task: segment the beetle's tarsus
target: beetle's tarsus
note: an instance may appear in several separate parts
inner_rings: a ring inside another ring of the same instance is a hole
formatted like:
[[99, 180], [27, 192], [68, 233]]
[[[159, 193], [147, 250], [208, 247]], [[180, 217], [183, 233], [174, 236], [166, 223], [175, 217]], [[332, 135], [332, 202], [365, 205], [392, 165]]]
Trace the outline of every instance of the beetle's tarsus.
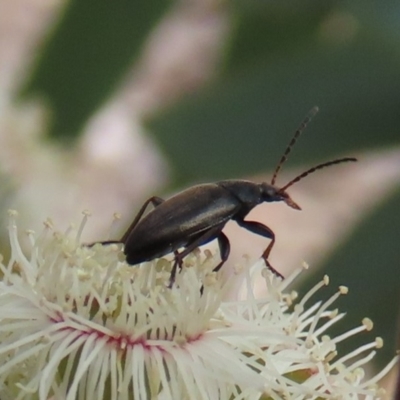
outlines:
[[270, 253], [275, 243], [275, 234], [268, 228], [266, 228], [270, 231], [272, 239], [270, 243], [267, 247], [263, 253], [261, 257], [262, 257], [265, 263], [267, 268], [275, 275], [283, 280], [284, 278], [284, 276], [275, 269], [268, 260]]
[[275, 275], [281, 279], [283, 280], [284, 278], [284, 276], [280, 273], [272, 266], [268, 260], [263, 257], [265, 263], [267, 268]]

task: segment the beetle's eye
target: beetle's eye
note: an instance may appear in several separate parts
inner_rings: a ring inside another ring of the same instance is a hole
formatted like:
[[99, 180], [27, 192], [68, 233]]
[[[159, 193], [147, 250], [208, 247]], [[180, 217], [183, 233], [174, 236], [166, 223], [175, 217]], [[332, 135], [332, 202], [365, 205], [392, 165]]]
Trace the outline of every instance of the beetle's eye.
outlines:
[[276, 191], [274, 189], [270, 188], [267, 190], [267, 196], [270, 197], [274, 197], [276, 195]]

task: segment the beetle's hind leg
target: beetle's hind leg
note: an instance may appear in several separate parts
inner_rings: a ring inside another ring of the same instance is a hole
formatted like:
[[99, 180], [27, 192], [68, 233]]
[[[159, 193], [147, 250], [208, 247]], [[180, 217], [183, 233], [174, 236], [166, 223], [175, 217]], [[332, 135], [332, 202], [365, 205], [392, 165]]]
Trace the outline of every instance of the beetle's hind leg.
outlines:
[[118, 242], [121, 243], [125, 243], [129, 236], [131, 232], [136, 226], [139, 222], [147, 208], [150, 203], [156, 208], [159, 205], [165, 201], [165, 200], [159, 197], [155, 196], [154, 196], [145, 201], [135, 218], [122, 237]]
[[105, 245], [122, 243], [125, 244], [131, 232], [139, 222], [147, 208], [151, 202], [155, 208], [166, 200], [156, 196], [154, 196], [146, 200], [137, 214], [134, 220], [129, 227], [122, 237], [122, 238], [118, 240], [114, 240], [98, 241], [87, 244], [84, 246], [91, 247], [98, 243]]

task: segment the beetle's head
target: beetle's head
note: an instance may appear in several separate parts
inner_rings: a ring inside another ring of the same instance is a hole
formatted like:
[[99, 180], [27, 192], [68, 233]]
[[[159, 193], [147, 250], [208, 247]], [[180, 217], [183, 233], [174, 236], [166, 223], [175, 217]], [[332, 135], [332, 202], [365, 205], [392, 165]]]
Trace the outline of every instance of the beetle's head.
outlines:
[[276, 202], [281, 201], [285, 202], [288, 206], [297, 210], [301, 210], [300, 206], [292, 200], [288, 193], [284, 190], [278, 188], [273, 185], [264, 182], [261, 185], [262, 200], [266, 202]]
[[352, 157], [347, 157], [326, 162], [315, 166], [302, 173], [280, 188], [275, 187], [276, 178], [282, 166], [286, 161], [293, 147], [301, 133], [302, 133], [310, 120], [318, 112], [318, 107], [314, 107], [296, 131], [293, 136], [289, 144], [281, 158], [275, 170], [270, 184], [266, 183], [261, 184], [262, 197], [263, 201], [270, 202], [279, 201], [283, 201], [290, 207], [298, 210], [302, 210], [291, 198], [287, 192], [287, 189], [309, 175], [320, 169], [345, 162], [353, 162], [358, 161]]
[[301, 210], [300, 206], [292, 200], [288, 193], [287, 194], [287, 189], [301, 180], [310, 174], [314, 172], [323, 168], [345, 162], [353, 162], [357, 161], [355, 158], [347, 157], [346, 158], [338, 159], [326, 162], [315, 166], [307, 170], [296, 177], [282, 187], [278, 188], [274, 185], [277, 174], [278, 167], [273, 177], [271, 184], [265, 183], [261, 184], [262, 197], [263, 201], [270, 202], [278, 201], [282, 201], [292, 208], [297, 210]]

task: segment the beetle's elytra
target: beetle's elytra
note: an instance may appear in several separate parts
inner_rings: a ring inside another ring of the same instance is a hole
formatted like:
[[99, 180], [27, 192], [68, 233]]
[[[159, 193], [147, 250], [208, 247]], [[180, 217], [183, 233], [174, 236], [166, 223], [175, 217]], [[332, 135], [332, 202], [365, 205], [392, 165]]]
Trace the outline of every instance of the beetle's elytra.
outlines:
[[[271, 240], [262, 255], [267, 266], [277, 275], [283, 277], [269, 263], [268, 258], [275, 241], [275, 234], [270, 228], [256, 221], [244, 220], [248, 213], [256, 206], [264, 202], [283, 202], [290, 207], [300, 211], [300, 208], [291, 198], [287, 192], [288, 188], [310, 174], [320, 169], [340, 163], [358, 161], [351, 157], [337, 159], [314, 166], [296, 177], [282, 187], [274, 186], [279, 171], [286, 160], [296, 141], [318, 109], [314, 107], [296, 131], [277, 166], [270, 183], [256, 183], [244, 180], [226, 180], [213, 183], [197, 185], [186, 189], [166, 200], [159, 197], [152, 197], [145, 202], [139, 211], [134, 220], [120, 240], [103, 242], [104, 243], [123, 243], [127, 263], [134, 265], [160, 257], [173, 252], [175, 257], [174, 265], [171, 273], [170, 286], [174, 281], [177, 269], [182, 266], [183, 258], [196, 248], [217, 238], [220, 252], [221, 260], [213, 271], [218, 271], [227, 260], [230, 252], [230, 242], [222, 230], [229, 220], [233, 220], [242, 227], [248, 230]], [[145, 211], [150, 202], [155, 208], [143, 217]]]

